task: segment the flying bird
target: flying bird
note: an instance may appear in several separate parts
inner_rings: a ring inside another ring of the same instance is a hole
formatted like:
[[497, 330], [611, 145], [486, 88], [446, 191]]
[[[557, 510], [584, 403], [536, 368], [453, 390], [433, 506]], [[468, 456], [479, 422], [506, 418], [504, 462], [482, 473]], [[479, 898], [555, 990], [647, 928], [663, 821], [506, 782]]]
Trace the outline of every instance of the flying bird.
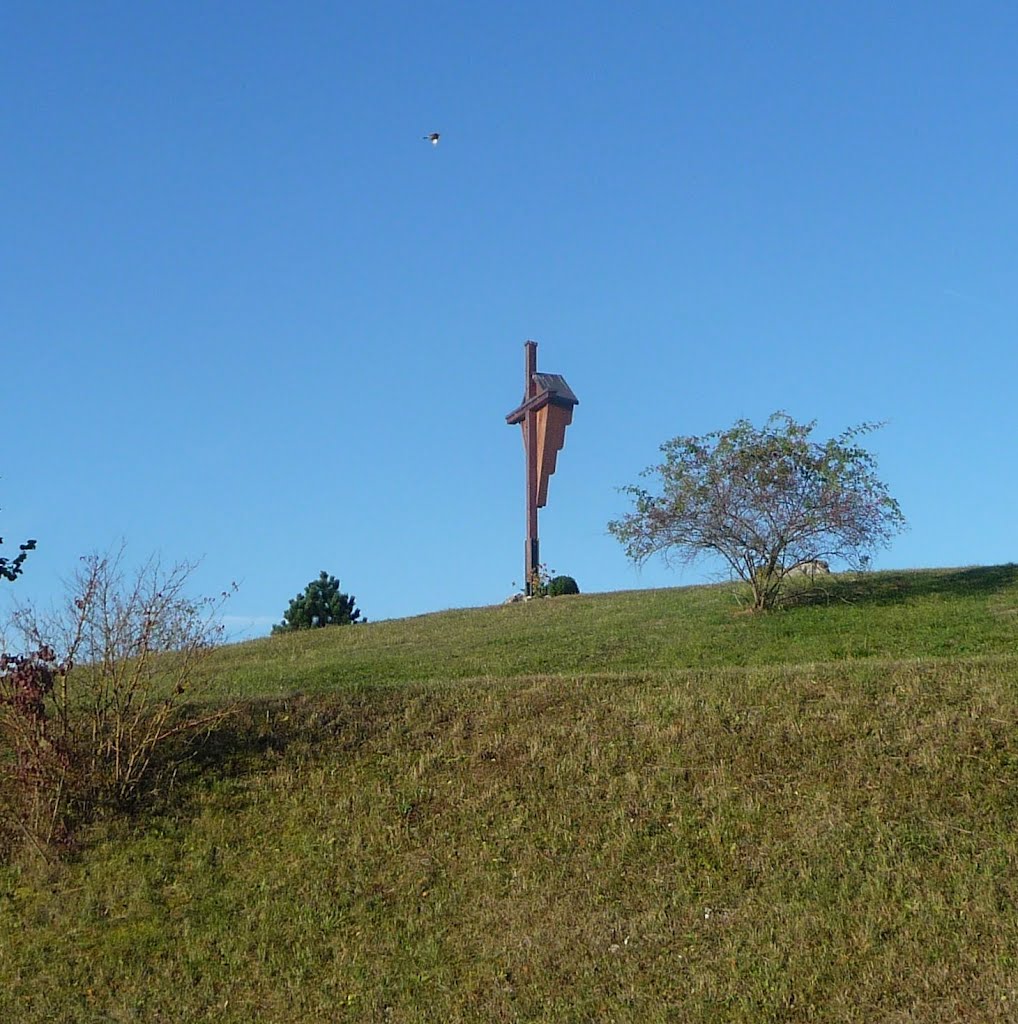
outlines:
[[437, 146], [440, 138], [440, 133], [436, 132], [433, 132], [421, 138], [431, 142], [432, 146]]

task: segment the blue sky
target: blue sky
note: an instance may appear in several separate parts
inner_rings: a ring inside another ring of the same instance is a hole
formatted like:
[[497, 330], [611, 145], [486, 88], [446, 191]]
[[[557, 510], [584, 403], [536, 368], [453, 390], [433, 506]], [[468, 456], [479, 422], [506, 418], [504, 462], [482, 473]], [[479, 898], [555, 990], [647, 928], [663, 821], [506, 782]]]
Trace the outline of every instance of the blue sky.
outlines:
[[233, 636], [262, 634], [319, 569], [336, 574], [370, 620], [502, 601], [523, 574], [523, 445], [503, 418], [522, 397], [523, 341], [538, 340], [540, 369], [564, 374], [580, 400], [541, 520], [542, 557], [587, 592], [682, 584], [711, 578], [708, 566], [677, 573], [655, 563], [635, 570], [605, 527], [628, 507], [616, 488], [634, 481], [664, 440], [786, 410], [828, 436], [864, 419], [889, 421], [868, 443], [912, 528], [874, 561], [879, 568], [990, 564], [1014, 560], [1015, 329], [1018, 324], [1018, 6], [1011, 3], [216, 3], [6, 3], [0, 16], [0, 349], [3, 377], [0, 529], [8, 556], [28, 536], [40, 541], [23, 578], [0, 594], [48, 602], [83, 553], [125, 543], [132, 558], [201, 559], [194, 588], [211, 594], [236, 580], [229, 621]]

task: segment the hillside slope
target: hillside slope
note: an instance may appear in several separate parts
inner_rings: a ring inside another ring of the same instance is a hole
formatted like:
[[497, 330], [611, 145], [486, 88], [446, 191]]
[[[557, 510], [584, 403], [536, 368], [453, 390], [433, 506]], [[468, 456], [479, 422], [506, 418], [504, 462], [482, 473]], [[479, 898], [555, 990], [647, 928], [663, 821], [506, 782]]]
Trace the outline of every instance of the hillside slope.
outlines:
[[1018, 1015], [1018, 722], [1018, 566], [835, 578], [822, 600], [764, 618], [741, 615], [726, 587], [576, 597], [273, 638], [223, 650], [213, 676], [216, 694], [245, 694], [243, 711], [198, 749], [155, 808], [133, 821], [97, 825], [81, 855], [59, 866], [24, 864], [0, 870], [0, 1019], [23, 1021], [1014, 1021]]
[[265, 696], [331, 690], [353, 686], [546, 674], [574, 674], [781, 665], [876, 658], [891, 659], [930, 658], [1014, 652], [1018, 621], [1018, 565], [828, 577], [812, 599], [767, 616], [741, 614], [734, 587], [726, 585], [573, 596], [505, 606], [450, 611], [359, 626], [282, 635], [225, 648], [215, 666], [210, 692]]

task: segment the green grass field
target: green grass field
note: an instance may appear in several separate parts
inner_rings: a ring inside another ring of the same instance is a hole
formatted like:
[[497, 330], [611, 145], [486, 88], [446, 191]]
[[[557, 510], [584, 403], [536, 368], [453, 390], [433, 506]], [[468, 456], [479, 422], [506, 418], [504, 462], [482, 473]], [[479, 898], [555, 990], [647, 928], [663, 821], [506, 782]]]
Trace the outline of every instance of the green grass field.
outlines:
[[96, 823], [76, 856], [54, 865], [26, 856], [0, 870], [0, 1022], [640, 1021], [1017, 1021], [1018, 997], [1018, 566], [832, 577], [823, 593], [770, 616], [746, 615], [727, 586], [577, 596], [281, 636], [225, 648], [214, 657], [205, 686], [209, 701], [240, 700], [238, 713], [203, 741], [143, 814]]

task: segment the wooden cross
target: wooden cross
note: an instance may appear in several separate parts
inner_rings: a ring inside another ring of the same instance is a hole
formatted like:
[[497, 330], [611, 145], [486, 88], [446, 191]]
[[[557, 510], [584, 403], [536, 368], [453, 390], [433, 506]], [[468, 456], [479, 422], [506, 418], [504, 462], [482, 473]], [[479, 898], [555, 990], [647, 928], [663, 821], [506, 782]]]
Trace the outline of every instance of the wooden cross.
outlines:
[[538, 508], [546, 506], [549, 477], [555, 472], [558, 451], [563, 448], [566, 428], [572, 421], [573, 409], [579, 401], [561, 375], [537, 372], [537, 342], [527, 341], [525, 345], [525, 389], [522, 404], [506, 416], [507, 424], [521, 424], [526, 458], [526, 497], [527, 531], [525, 553], [525, 593], [534, 596], [538, 585], [539, 567]]

